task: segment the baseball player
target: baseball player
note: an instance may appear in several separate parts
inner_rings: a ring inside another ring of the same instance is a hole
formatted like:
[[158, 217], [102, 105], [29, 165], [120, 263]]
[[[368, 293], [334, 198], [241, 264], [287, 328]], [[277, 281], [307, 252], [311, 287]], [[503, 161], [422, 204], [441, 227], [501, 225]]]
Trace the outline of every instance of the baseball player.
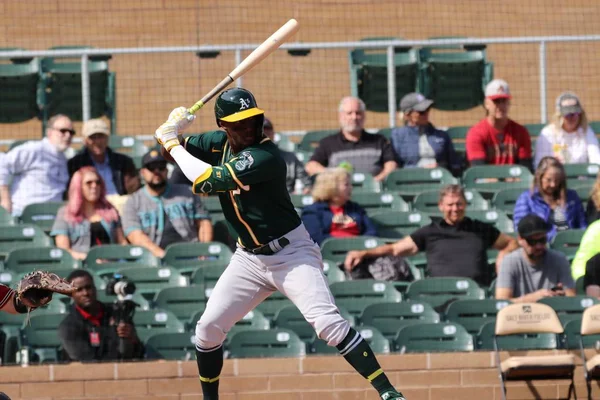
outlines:
[[184, 142], [177, 136], [195, 120], [183, 106], [172, 111], [167, 121], [156, 130], [155, 137], [162, 146], [166, 156], [173, 159], [192, 183], [194, 193], [218, 194], [225, 217], [239, 236], [236, 250], [229, 265], [217, 283], [208, 301], [205, 311], [196, 326], [196, 356], [204, 398], [208, 400], [218, 400], [219, 378], [223, 363], [223, 342], [227, 333], [234, 324], [274, 292], [278, 290], [293, 302], [316, 331], [319, 337], [338, 349], [340, 353], [378, 392], [382, 400], [405, 400], [402, 394], [395, 390], [382, 370], [369, 345], [340, 315], [324, 275], [320, 249], [310, 238], [291, 202], [286, 186], [286, 166], [276, 145], [263, 134], [264, 111], [258, 108], [253, 93], [241, 88], [233, 88], [220, 93], [215, 104], [216, 121], [221, 130], [188, 137]]

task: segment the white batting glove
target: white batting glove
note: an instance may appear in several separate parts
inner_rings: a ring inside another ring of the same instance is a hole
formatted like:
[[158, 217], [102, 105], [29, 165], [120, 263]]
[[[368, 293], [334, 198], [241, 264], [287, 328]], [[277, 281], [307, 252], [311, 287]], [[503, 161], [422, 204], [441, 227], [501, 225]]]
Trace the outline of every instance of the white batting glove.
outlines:
[[169, 152], [174, 146], [179, 145], [178, 133], [177, 124], [174, 122], [168, 121], [161, 125], [155, 132], [155, 137], [159, 144], [161, 144]]
[[167, 121], [174, 122], [177, 126], [178, 132], [182, 132], [186, 129], [192, 124], [195, 119], [195, 115], [190, 114], [186, 107], [176, 107], [170, 114]]

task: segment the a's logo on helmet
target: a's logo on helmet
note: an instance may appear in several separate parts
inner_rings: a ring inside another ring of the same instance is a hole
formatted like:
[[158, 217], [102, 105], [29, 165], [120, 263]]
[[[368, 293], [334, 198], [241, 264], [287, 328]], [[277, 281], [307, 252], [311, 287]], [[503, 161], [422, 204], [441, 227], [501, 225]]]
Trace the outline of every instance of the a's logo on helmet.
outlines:
[[240, 110], [250, 109], [250, 100], [249, 98], [245, 99], [244, 98], [240, 98]]

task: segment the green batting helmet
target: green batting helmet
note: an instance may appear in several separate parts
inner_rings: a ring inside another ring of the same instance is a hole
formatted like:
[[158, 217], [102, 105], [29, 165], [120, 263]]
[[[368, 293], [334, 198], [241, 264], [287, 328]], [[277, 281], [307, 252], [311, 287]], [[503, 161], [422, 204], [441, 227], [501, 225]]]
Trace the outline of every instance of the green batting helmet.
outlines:
[[242, 88], [233, 88], [224, 91], [220, 94], [215, 103], [215, 114], [217, 121], [235, 122], [255, 116], [264, 114], [263, 110], [258, 108], [254, 97], [250, 91]]

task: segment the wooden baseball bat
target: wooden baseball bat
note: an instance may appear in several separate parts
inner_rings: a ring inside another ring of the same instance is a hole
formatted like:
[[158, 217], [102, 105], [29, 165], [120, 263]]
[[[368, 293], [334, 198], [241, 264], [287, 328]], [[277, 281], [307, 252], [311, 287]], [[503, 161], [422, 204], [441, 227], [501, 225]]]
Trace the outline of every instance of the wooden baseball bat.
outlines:
[[242, 76], [250, 70], [279, 47], [299, 29], [299, 24], [295, 19], [291, 19], [281, 27], [260, 45], [235, 68], [224, 79], [188, 110], [190, 114], [194, 114], [217, 94], [238, 78]]

